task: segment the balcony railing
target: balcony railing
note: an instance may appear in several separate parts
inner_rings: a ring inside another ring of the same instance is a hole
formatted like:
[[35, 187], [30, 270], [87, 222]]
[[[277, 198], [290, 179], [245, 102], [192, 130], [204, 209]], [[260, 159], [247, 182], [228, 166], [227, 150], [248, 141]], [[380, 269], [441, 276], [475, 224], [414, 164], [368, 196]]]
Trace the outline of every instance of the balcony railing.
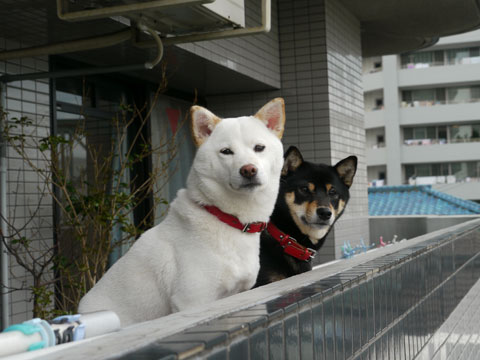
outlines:
[[[48, 359], [97, 359], [112, 358], [119, 359], [142, 358], [171, 359], [186, 358], [258, 359], [262, 358], [279, 359], [348, 359], [369, 358], [386, 359], [390, 358], [413, 359], [429, 341], [480, 277], [480, 219], [478, 219], [343, 260], [304, 274], [236, 295], [193, 309], [141, 324], [90, 341], [54, 348], [48, 353]], [[432, 356], [443, 344], [434, 344], [428, 348]], [[39, 350], [38, 355], [46, 355], [48, 350]]]
[[432, 67], [443, 66], [467, 65], [472, 64], [480, 64], [480, 56], [474, 56], [472, 57], [466, 57], [458, 59], [441, 61], [437, 61], [418, 63], [410, 63], [402, 64], [401, 67], [403, 69], [423, 69]]
[[462, 104], [475, 103], [480, 102], [480, 98], [471, 98], [473, 99], [457, 100], [433, 100], [411, 101], [402, 101], [401, 103], [401, 107], [412, 107], [433, 106], [441, 105], [458, 104]]
[[476, 142], [480, 142], [480, 138], [476, 137], [474, 138], [452, 139], [449, 140], [445, 139], [408, 139], [404, 140], [404, 144], [408, 146], [421, 146], [436, 145], [440, 144], [441, 145], [450, 144], [467, 143]]

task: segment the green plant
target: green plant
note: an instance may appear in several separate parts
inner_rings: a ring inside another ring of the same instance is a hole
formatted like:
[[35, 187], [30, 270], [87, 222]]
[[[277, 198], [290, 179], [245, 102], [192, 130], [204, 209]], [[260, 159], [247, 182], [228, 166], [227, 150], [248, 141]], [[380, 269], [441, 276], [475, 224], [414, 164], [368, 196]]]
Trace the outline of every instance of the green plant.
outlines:
[[[147, 125], [160, 90], [156, 94], [152, 104], [139, 107], [123, 104], [110, 124], [111, 133], [102, 144], [85, 142], [90, 135], [87, 124], [88, 118], [78, 123], [74, 131], [67, 134], [55, 134], [39, 139], [32, 135], [35, 124], [27, 117], [7, 119], [7, 113], [2, 113], [4, 135], [9, 145], [41, 180], [44, 185], [38, 192], [52, 199], [60, 221], [54, 224], [58, 240], [54, 243], [46, 241], [40, 245], [26, 229], [35, 228], [36, 210], [32, 211], [26, 225], [20, 229], [16, 228], [12, 221], [9, 222], [9, 236], [0, 234], [9, 252], [33, 279], [33, 284], [27, 287], [31, 292], [34, 304], [34, 316], [44, 316], [75, 311], [80, 298], [100, 279], [107, 269], [110, 254], [117, 248], [130, 245], [145, 229], [151, 226], [154, 212], [158, 204], [168, 205], [167, 200], [161, 196], [162, 189], [168, 182], [180, 139], [165, 137], [157, 148], [152, 148], [142, 131]], [[79, 146], [83, 147], [88, 155], [89, 171], [74, 175], [71, 170], [72, 159]], [[164, 160], [153, 164], [148, 175], [142, 178], [134, 172], [135, 167], [153, 157]], [[152, 199], [153, 206], [139, 221], [134, 221], [133, 213], [147, 199]]]

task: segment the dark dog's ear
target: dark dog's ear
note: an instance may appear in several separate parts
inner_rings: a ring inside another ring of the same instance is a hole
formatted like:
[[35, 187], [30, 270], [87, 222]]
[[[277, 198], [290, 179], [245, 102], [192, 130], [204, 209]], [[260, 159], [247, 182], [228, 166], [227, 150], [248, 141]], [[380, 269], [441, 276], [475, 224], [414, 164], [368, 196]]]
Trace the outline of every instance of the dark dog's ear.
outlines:
[[290, 146], [284, 156], [284, 163], [281, 175], [284, 176], [290, 171], [295, 171], [303, 162], [304, 161], [302, 156], [299, 150], [294, 146]]
[[350, 156], [340, 161], [334, 166], [338, 174], [344, 183], [349, 187], [352, 185], [354, 176], [356, 172], [357, 166], [357, 157], [355, 156]]

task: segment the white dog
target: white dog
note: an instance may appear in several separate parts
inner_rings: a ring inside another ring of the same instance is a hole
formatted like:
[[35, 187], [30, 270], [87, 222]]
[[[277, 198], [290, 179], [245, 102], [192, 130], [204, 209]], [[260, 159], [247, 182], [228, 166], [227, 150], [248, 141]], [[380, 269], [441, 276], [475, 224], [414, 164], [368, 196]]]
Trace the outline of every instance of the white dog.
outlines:
[[179, 191], [164, 221], [143, 234], [128, 251], [80, 301], [79, 308], [80, 313], [111, 309], [119, 315], [123, 326], [156, 318], [249, 289], [254, 285], [259, 268], [259, 235], [273, 210], [279, 187], [279, 178], [283, 163], [283, 148], [280, 139], [284, 131], [285, 113], [283, 99], [278, 98], [269, 102], [253, 116], [221, 119], [206, 109], [198, 106], [191, 107], [192, 131], [194, 141], [199, 147], [187, 180], [187, 188]]

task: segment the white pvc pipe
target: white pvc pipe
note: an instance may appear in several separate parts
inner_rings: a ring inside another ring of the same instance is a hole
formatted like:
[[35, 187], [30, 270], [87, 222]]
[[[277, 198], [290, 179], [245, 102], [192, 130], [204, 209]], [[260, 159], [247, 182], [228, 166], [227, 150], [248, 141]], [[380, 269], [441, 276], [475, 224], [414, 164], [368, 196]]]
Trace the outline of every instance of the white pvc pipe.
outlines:
[[[3, 218], [8, 219], [7, 208], [7, 169], [6, 146], [7, 145], [3, 135], [3, 129], [0, 129], [0, 213], [2, 216], [0, 217], [1, 229], [3, 236], [8, 236], [8, 227], [6, 222]], [[1, 301], [2, 305], [1, 310], [1, 324], [3, 329], [9, 326], [9, 297], [8, 293], [9, 281], [9, 259], [6, 247], [3, 241], [0, 241], [0, 260], [1, 264], [0, 271], [0, 275], [2, 287], [0, 288], [1, 294]], [[0, 84], [0, 105], [2, 110], [5, 111], [6, 106], [4, 85]], [[3, 122], [0, 118], [0, 127], [3, 126]]]

